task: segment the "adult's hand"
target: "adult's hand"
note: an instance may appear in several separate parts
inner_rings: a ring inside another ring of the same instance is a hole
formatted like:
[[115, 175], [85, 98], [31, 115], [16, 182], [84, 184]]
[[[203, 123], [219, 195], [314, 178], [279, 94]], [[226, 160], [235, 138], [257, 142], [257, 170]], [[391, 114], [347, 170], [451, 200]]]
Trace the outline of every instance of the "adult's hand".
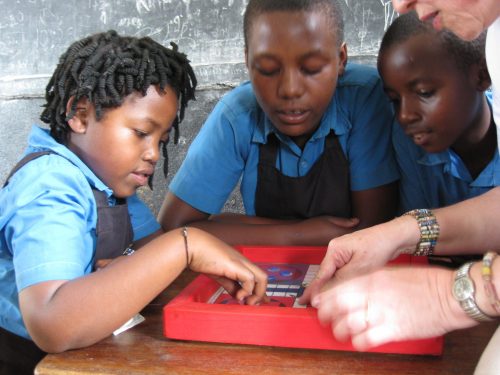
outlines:
[[331, 326], [333, 334], [338, 341], [346, 341], [350, 339], [357, 350], [366, 350], [372, 347], [381, 345], [387, 342], [434, 337], [458, 328], [465, 328], [476, 324], [473, 320], [466, 317], [458, 304], [452, 297], [451, 290], [453, 271], [430, 266], [424, 267], [393, 266], [383, 268], [365, 275], [341, 281], [335, 278], [326, 284], [322, 292], [315, 296], [312, 303], [318, 310], [318, 317], [322, 324]]
[[336, 279], [341, 280], [365, 274], [382, 266], [399, 255], [408, 248], [413, 249], [420, 238], [419, 228], [415, 220], [407, 215], [388, 222], [358, 231], [333, 239], [329, 243], [327, 252], [321, 264], [315, 279], [306, 290], [300, 299], [301, 303], [306, 304], [319, 292], [323, 285], [335, 275]]

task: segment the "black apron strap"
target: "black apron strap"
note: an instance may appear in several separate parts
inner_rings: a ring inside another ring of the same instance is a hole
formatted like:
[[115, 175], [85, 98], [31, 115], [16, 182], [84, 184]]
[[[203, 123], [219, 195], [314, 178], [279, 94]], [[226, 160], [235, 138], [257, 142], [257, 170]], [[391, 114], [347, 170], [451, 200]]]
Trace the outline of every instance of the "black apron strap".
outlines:
[[41, 152], [36, 152], [28, 154], [19, 161], [13, 168], [10, 172], [5, 181], [3, 185], [3, 187], [7, 186], [10, 178], [20, 169], [26, 164], [31, 161], [41, 156], [50, 154], [53, 152], [49, 151], [39, 151]]
[[96, 248], [95, 261], [102, 259], [112, 259], [122, 255], [126, 248], [131, 246], [133, 239], [133, 232], [127, 203], [125, 199], [117, 199], [117, 204], [114, 206], [109, 206], [106, 195], [104, 192], [93, 189], [94, 196], [96, 201], [98, 218], [96, 231], [97, 239], [97, 244]]
[[325, 140], [325, 149], [323, 153], [305, 176], [299, 177], [291, 177], [283, 175], [276, 167], [276, 160], [279, 148], [279, 141], [275, 134], [270, 134], [267, 143], [260, 146], [257, 185], [255, 200], [255, 210], [257, 216], [283, 219], [303, 219], [325, 215], [349, 218], [351, 213], [350, 176], [348, 163], [337, 137], [332, 130]]

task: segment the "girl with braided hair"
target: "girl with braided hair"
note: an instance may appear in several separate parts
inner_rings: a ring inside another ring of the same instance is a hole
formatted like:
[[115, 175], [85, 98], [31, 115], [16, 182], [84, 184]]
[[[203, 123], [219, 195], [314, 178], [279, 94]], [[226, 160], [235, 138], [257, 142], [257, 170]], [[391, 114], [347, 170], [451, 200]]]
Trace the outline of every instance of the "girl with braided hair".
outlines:
[[[150, 39], [120, 36], [114, 30], [87, 37], [72, 44], [62, 56], [46, 90], [46, 104], [40, 119], [49, 124], [50, 130], [33, 126], [25, 155], [11, 173], [0, 193], [0, 374], [31, 374], [37, 362], [48, 352], [58, 352], [91, 345], [109, 335], [136, 314], [177, 277], [186, 266], [195, 271], [213, 275], [238, 299], [254, 304], [265, 296], [266, 274], [227, 245], [199, 229], [185, 228], [164, 234], [150, 212], [135, 194], [137, 188], [148, 183], [173, 128], [177, 131], [188, 101], [194, 98], [196, 80], [188, 59], [174, 46], [167, 48]], [[101, 260], [114, 259], [103, 267]]]

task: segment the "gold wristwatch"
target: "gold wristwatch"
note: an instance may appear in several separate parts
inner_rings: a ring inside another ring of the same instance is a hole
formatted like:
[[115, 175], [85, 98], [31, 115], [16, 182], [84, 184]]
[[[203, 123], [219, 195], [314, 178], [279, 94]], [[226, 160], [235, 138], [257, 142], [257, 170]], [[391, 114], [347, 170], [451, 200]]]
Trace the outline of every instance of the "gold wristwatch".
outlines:
[[481, 311], [475, 301], [475, 289], [473, 280], [469, 277], [469, 271], [474, 262], [468, 262], [461, 266], [456, 272], [452, 292], [454, 297], [459, 303], [468, 316], [479, 322], [493, 321], [494, 319]]

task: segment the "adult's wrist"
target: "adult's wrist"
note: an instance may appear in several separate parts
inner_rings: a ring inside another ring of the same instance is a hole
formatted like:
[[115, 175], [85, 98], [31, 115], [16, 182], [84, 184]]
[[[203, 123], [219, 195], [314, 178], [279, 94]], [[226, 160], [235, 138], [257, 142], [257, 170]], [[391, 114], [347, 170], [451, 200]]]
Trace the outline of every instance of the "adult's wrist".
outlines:
[[404, 254], [413, 254], [420, 240], [421, 236], [420, 228], [418, 222], [413, 217], [406, 215], [395, 218], [391, 221], [393, 226], [391, 233], [394, 233], [396, 236], [395, 240], [397, 245], [397, 255]]
[[[485, 290], [484, 286], [484, 282], [481, 275], [481, 270], [482, 266], [481, 262], [477, 262], [470, 268], [470, 276], [476, 286], [475, 300], [477, 305], [479, 309], [487, 315], [491, 317], [497, 317], [500, 315], [495, 310], [488, 297]], [[497, 276], [500, 272], [500, 267], [495, 267], [493, 271], [494, 273], [496, 270]]]
[[[438, 267], [432, 267], [429, 272], [437, 271], [435, 282], [439, 297], [436, 303], [440, 303], [442, 313], [441, 318], [444, 323], [445, 332], [472, 327], [478, 324], [478, 322], [469, 316], [464, 310], [453, 294], [453, 287], [455, 280], [456, 271]], [[429, 280], [433, 280], [430, 277]]]
[[416, 221], [419, 228], [420, 237], [414, 249], [410, 248], [404, 248], [404, 252], [410, 254], [417, 256], [428, 256], [433, 254], [440, 232], [440, 227], [435, 216], [433, 211], [429, 209], [414, 209], [405, 213], [403, 216], [407, 216], [412, 217]]

